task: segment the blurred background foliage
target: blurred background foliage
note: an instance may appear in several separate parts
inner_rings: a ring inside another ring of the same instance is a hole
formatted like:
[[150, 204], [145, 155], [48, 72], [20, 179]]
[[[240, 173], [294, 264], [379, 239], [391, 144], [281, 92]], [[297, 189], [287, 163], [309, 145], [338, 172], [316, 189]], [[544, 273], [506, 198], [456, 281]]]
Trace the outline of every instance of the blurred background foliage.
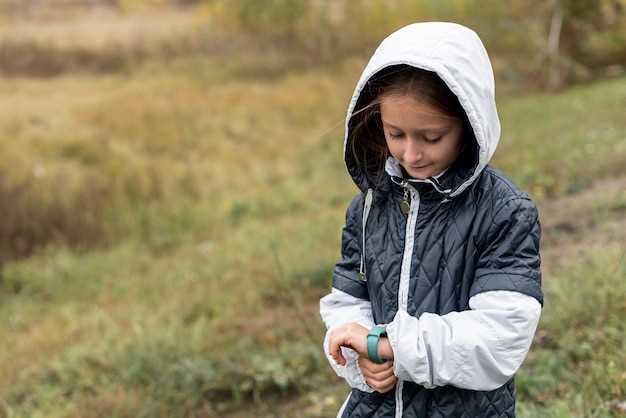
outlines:
[[0, 0], [0, 237], [0, 417], [163, 417], [334, 416], [348, 389], [332, 372], [320, 350], [324, 330], [318, 314], [318, 299], [328, 292], [346, 206], [356, 191], [344, 168], [341, 152], [344, 113], [353, 88], [370, 54], [384, 36], [407, 23], [430, 20], [456, 21], [474, 28], [484, 41], [494, 67], [503, 135], [493, 163], [538, 202], [543, 226], [542, 253], [546, 305], [531, 353], [517, 376], [520, 417], [625, 416], [626, 384], [623, 335], [626, 321], [626, 118], [626, 4], [624, 0], [479, 1], [335, 0]]
[[[293, 71], [334, 68], [352, 60], [363, 61], [386, 34], [409, 22], [425, 20], [452, 20], [472, 26], [482, 36], [493, 61], [501, 98], [543, 90], [557, 91], [570, 85], [623, 74], [626, 61], [626, 2], [569, 0], [511, 2], [462, 0], [439, 1], [379, 0], [348, 1], [308, 0], [109, 0], [71, 1], [3, 0], [0, 4], [0, 73], [18, 86], [23, 79], [66, 78], [70, 75], [101, 75], [102, 82], [121, 84], [108, 76], [121, 76], [138, 81], [143, 73], [166, 72], [165, 67], [196, 78], [212, 78], [216, 84], [227, 79], [275, 79]], [[7, 135], [22, 138], [5, 148], [5, 167], [0, 178], [0, 197], [12, 205], [3, 208], [5, 223], [0, 229], [9, 238], [0, 247], [0, 260], [28, 254], [40, 243], [60, 240], [72, 245], [88, 244], [92, 236], [105, 243], [134, 229], [150, 230], [144, 225], [152, 215], [142, 212], [143, 223], [132, 225], [120, 218], [128, 206], [163, 201], [172, 190], [194, 201], [203, 192], [198, 185], [207, 167], [192, 167], [187, 160], [190, 154], [173, 145], [186, 141], [191, 147], [203, 131], [219, 127], [198, 118], [187, 100], [203, 101], [201, 97], [145, 97], [145, 105], [127, 99], [146, 90], [143, 82], [135, 82], [135, 92], [117, 90], [110, 84], [108, 97], [81, 87], [70, 98], [58, 96], [55, 104], [51, 96], [18, 115], [7, 113], [3, 129]], [[36, 162], [43, 156], [20, 153], [25, 141], [35, 141], [45, 148], [50, 165]], [[46, 184], [48, 178], [67, 186], [62, 201]], [[159, 139], [152, 138], [153, 131], [143, 131], [143, 122], [159, 125]], [[543, 178], [545, 194], [565, 185]], [[68, 128], [69, 118], [80, 118], [80, 132]], [[161, 176], [162, 166], [153, 164], [158, 153], [160, 163], [167, 163], [168, 179]], [[114, 136], [134, 136], [133, 142], [111, 142]], [[52, 107], [61, 114], [51, 120], [48, 116]], [[159, 118], [163, 111], [176, 117], [166, 120]], [[140, 117], [127, 120], [122, 116], [130, 112]], [[125, 101], [125, 109], [113, 104], [117, 100]], [[240, 124], [223, 128], [236, 131]], [[103, 104], [113, 107], [103, 114]], [[152, 155], [136, 153], [138, 147]], [[82, 171], [80, 178], [73, 175], [77, 169]], [[16, 159], [24, 163], [14, 168]]]
[[[504, 79], [527, 86], [545, 86], [551, 76], [554, 88], [622, 71], [626, 55], [625, 0], [560, 0], [542, 1], [448, 0], [443, 2], [430, 0], [364, 0], [360, 1], [324, 0], [77, 0], [4, 0], [0, 6], [5, 19], [25, 17], [43, 19], [48, 31], [42, 30], [40, 21], [30, 34], [21, 30], [3, 34], [2, 71], [6, 74], [29, 74], [52, 75], [79, 67], [94, 71], [115, 71], [132, 61], [157, 55], [169, 60], [175, 54], [205, 53], [209, 52], [240, 53], [246, 44], [251, 52], [260, 47], [288, 50], [291, 59], [305, 60], [307, 65], [324, 65], [350, 55], [365, 55], [387, 34], [410, 21], [447, 19], [464, 23], [476, 29], [492, 54], [504, 63], [496, 68]], [[126, 30], [95, 33], [80, 13], [87, 10], [111, 13], [127, 17]], [[192, 11], [172, 20], [169, 12], [163, 26], [154, 21], [154, 17], [133, 20], [131, 16], [139, 12], [171, 10], [175, 6]], [[69, 11], [80, 20], [75, 27], [45, 23], [55, 16], [67, 18]], [[228, 43], [215, 39], [216, 31], [228, 34]], [[122, 45], [129, 37], [129, 29], [134, 32], [132, 45]], [[81, 25], [84, 30], [81, 37], [72, 36]], [[545, 71], [547, 65], [559, 76]], [[177, 23], [181, 31], [171, 33]]]

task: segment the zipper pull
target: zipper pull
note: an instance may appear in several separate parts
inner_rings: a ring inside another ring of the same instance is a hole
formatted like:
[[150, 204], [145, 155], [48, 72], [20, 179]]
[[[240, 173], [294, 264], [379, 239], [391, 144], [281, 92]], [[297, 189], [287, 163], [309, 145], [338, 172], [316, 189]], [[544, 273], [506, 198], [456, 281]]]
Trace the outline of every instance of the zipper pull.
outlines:
[[407, 186], [408, 182], [405, 181], [401, 184], [404, 188], [404, 193], [403, 200], [400, 204], [400, 207], [401, 211], [404, 215], [408, 215], [410, 211], [410, 202], [409, 191]]

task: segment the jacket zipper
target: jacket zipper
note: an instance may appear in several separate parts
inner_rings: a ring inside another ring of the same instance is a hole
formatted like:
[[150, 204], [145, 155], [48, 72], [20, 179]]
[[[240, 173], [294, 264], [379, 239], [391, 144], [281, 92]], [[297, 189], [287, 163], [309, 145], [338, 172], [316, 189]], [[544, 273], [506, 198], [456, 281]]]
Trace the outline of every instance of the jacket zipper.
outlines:
[[[411, 186], [409, 186], [407, 181], [403, 181], [402, 186], [404, 190], [405, 201], [409, 192], [411, 197], [405, 231], [405, 243], [401, 268], [401, 274], [398, 293], [398, 309], [407, 312], [408, 296], [408, 290], [409, 286], [411, 261], [414, 245], [414, 235], [416, 220], [419, 210], [419, 192]], [[403, 402], [402, 397], [403, 381], [399, 380], [396, 386], [395, 395], [396, 404], [395, 417], [401, 418], [403, 413]]]
[[401, 211], [404, 215], [408, 215], [408, 214], [410, 210], [410, 205], [409, 192], [408, 187], [405, 186], [409, 183], [405, 181], [402, 184], [404, 188], [403, 200], [401, 201], [400, 206]]

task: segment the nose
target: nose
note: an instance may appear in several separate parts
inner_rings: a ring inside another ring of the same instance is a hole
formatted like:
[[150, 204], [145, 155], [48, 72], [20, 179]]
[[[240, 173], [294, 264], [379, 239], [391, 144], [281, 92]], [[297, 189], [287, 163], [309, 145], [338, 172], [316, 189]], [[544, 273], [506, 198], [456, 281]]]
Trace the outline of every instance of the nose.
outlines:
[[406, 144], [404, 155], [405, 164], [412, 165], [416, 165], [422, 160], [423, 156], [423, 151], [419, 143], [414, 139], [409, 139]]

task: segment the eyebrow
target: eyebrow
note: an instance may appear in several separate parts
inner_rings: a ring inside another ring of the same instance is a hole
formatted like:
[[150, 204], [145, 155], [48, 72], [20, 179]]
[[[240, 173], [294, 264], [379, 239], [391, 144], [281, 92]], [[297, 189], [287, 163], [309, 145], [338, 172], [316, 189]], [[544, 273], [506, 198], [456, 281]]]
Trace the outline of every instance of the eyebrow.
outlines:
[[[440, 127], [434, 127], [419, 129], [415, 129], [415, 132], [421, 132], [419, 133], [428, 132], [441, 132], [445, 131], [448, 127], [442, 126]], [[398, 127], [383, 120], [383, 123], [391, 128], [401, 130], [402, 132], [402, 129]]]

